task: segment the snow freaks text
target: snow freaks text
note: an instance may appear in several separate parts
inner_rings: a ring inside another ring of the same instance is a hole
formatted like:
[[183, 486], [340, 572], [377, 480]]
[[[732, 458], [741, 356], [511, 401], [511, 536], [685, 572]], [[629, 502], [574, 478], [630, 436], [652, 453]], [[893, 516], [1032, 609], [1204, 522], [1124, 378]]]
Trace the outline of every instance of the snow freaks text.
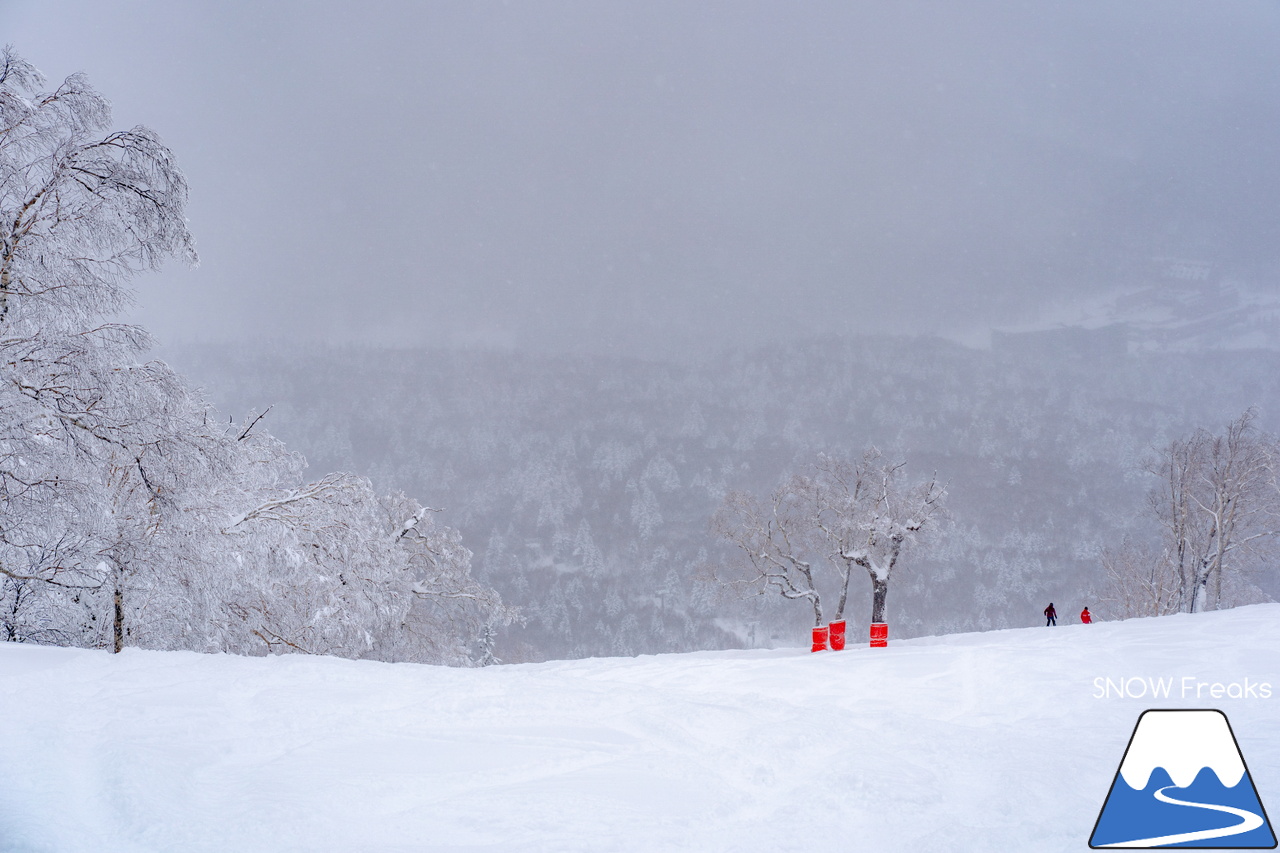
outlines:
[[1271, 682], [1259, 682], [1246, 677], [1240, 681], [1225, 682], [1205, 681], [1193, 676], [1169, 677], [1136, 676], [1115, 678], [1099, 676], [1093, 680], [1093, 698], [1098, 699], [1269, 699], [1273, 696]]

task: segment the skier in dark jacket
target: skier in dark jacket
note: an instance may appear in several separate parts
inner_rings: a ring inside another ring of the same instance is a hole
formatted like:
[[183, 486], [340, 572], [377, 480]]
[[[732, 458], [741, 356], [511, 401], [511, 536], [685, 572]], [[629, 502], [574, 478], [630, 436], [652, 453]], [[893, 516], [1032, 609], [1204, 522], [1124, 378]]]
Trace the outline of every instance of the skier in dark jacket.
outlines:
[[1046, 617], [1046, 627], [1051, 625], [1056, 626], [1056, 621], [1057, 615], [1052, 601], [1043, 612]]

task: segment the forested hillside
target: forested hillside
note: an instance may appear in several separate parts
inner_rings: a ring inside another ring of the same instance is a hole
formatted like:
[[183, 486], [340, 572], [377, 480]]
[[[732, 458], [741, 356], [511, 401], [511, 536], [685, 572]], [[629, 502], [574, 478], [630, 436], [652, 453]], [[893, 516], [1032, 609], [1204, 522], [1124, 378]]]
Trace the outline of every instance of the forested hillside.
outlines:
[[[168, 358], [235, 419], [272, 406], [265, 423], [319, 471], [350, 470], [370, 475], [379, 489], [397, 488], [423, 497], [476, 553], [476, 573], [526, 616], [499, 638], [498, 657], [509, 661], [799, 642], [808, 624], [804, 606], [775, 597], [738, 597], [709, 576], [734, 555], [709, 532], [709, 520], [729, 489], [766, 492], [821, 451], [854, 454], [871, 444], [904, 461], [913, 476], [937, 475], [948, 483], [951, 524], [906, 556], [888, 605], [894, 637], [1032, 624], [1049, 600], [1068, 613], [1103, 596], [1100, 551], [1146, 530], [1145, 495], [1152, 484], [1140, 464], [1151, 449], [1196, 426], [1217, 427], [1255, 405], [1263, 428], [1273, 428], [1280, 390], [1280, 354], [1270, 351], [1124, 354], [1067, 343], [1060, 334], [981, 351], [934, 339], [890, 337], [737, 350], [697, 364], [510, 353], [329, 347], [200, 347], [170, 352]], [[862, 637], [870, 609], [869, 583], [855, 579], [850, 632]], [[1276, 576], [1253, 578], [1270, 595], [1278, 592]]]

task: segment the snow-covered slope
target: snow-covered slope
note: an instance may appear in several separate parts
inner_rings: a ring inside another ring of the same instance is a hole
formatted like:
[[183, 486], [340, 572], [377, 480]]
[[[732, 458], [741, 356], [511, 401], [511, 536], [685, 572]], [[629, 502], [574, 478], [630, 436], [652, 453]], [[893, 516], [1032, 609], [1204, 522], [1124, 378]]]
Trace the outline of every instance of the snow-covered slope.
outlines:
[[[564, 662], [467, 670], [297, 657], [258, 659], [132, 651], [116, 656], [87, 651], [0, 644], [0, 851], [657, 851], [661, 850], [1084, 851], [1138, 715], [1148, 707], [1220, 707], [1228, 716], [1264, 805], [1280, 810], [1280, 604], [1196, 616], [948, 636], [814, 655], [796, 650], [709, 653]], [[1170, 698], [1118, 698], [1151, 684], [1137, 679], [1166, 679]]]
[[1019, 339], [1025, 345], [1086, 347], [1107, 342], [1107, 337], [1090, 336], [1090, 331], [1109, 330], [1135, 352], [1198, 352], [1206, 350], [1280, 349], [1280, 297], [1270, 288], [1260, 288], [1237, 282], [1194, 279], [1178, 281], [1168, 277], [1156, 284], [1124, 289], [1082, 301], [1062, 305], [1032, 322], [1006, 327], [994, 332], [993, 341]]

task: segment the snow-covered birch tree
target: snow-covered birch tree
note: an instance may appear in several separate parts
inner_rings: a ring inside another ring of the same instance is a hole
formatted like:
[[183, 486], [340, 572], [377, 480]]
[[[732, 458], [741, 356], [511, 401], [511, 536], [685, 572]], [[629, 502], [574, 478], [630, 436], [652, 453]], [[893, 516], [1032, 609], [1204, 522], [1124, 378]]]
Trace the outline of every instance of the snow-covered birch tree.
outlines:
[[1154, 547], [1127, 539], [1117, 548], [1104, 550], [1100, 557], [1106, 578], [1106, 591], [1103, 597], [1104, 618], [1128, 618], [1169, 615], [1180, 611], [1179, 580], [1172, 563]]
[[336, 473], [307, 483], [303, 458], [287, 450], [253, 419], [221, 427], [206, 402], [163, 363], [138, 361], [150, 344], [143, 330], [109, 321], [130, 299], [129, 278], [170, 258], [196, 262], [183, 214], [187, 187], [170, 151], [146, 128], [109, 132], [109, 104], [77, 74], [50, 92], [35, 68], [7, 48], [0, 55], [0, 638], [123, 649], [124, 645], [262, 654], [289, 651], [459, 664], [490, 657], [493, 630], [513, 617], [494, 592], [470, 578], [470, 557], [455, 530], [433, 524], [425, 509], [403, 495], [379, 496], [366, 478]]
[[128, 278], [171, 257], [196, 261], [183, 215], [187, 186], [168, 149], [147, 128], [108, 132], [109, 106], [81, 75], [73, 75], [52, 91], [41, 91], [43, 76], [9, 47], [0, 52], [0, 574], [12, 582], [59, 588], [79, 603], [88, 590], [112, 583], [110, 558], [122, 518], [138, 521], [136, 484], [146, 477], [142, 456], [164, 426], [153, 422], [157, 411], [139, 402], [158, 382], [173, 385], [162, 366], [138, 366], [136, 360], [149, 342], [141, 330], [108, 322], [129, 300]]
[[1149, 503], [1161, 529], [1162, 557], [1167, 573], [1176, 579], [1176, 606], [1182, 612], [1196, 612], [1225, 605], [1224, 590], [1246, 585], [1241, 570], [1280, 534], [1280, 491], [1276, 465], [1280, 458], [1276, 438], [1259, 432], [1254, 423], [1257, 415], [1250, 409], [1229, 424], [1221, 435], [1200, 428], [1185, 438], [1172, 441], [1147, 463], [1147, 471], [1159, 478], [1159, 485], [1149, 493]]

